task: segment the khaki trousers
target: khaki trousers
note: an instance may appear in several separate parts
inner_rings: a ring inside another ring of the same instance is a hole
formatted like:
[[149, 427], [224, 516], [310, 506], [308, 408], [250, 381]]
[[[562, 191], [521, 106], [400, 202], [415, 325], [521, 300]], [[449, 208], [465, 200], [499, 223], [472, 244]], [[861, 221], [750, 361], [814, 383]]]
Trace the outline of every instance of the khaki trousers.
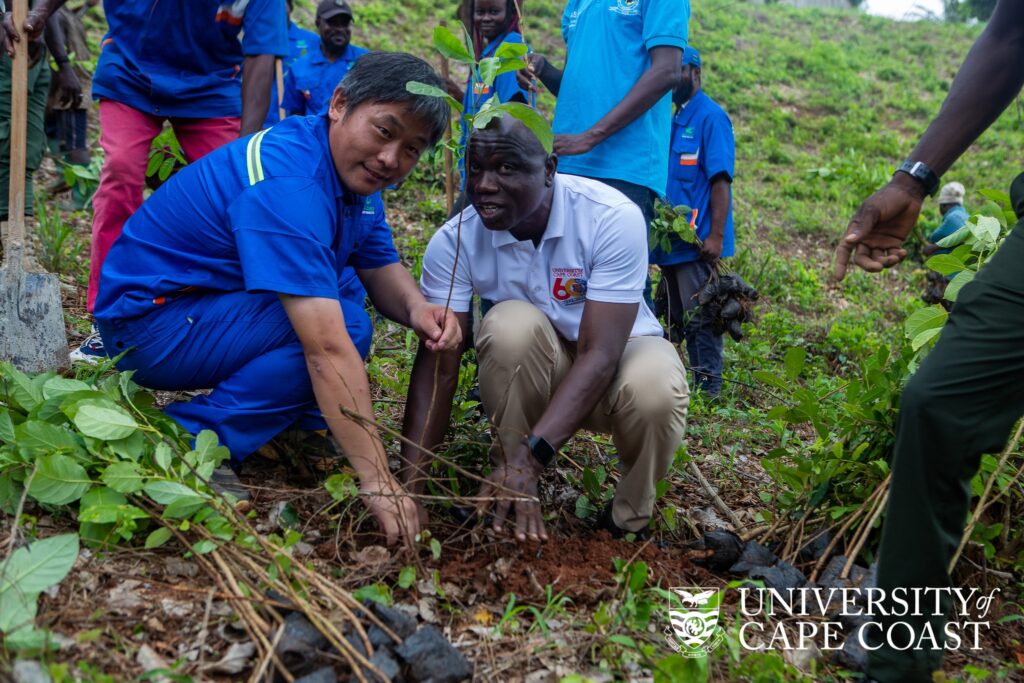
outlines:
[[[685, 368], [671, 342], [659, 337], [633, 337], [628, 340], [614, 379], [582, 427], [611, 435], [621, 463], [621, 474], [612, 506], [612, 519], [618, 527], [631, 532], [644, 528], [653, 513], [656, 483], [667, 475], [684, 433], [689, 397]], [[560, 337], [546, 316], [531, 303], [510, 300], [495, 305], [482, 320], [476, 340], [481, 396], [488, 415], [498, 434], [492, 449], [492, 457], [501, 459], [518, 447], [545, 410], [556, 389], [575, 361], [576, 345]]]

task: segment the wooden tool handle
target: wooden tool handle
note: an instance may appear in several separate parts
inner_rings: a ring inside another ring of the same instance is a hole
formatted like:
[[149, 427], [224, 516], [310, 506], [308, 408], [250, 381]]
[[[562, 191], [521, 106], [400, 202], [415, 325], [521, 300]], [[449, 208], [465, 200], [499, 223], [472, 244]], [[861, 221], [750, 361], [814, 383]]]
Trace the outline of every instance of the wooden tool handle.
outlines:
[[283, 79], [283, 67], [281, 58], [276, 58], [275, 63], [277, 99], [277, 106], [279, 110], [279, 120], [283, 120], [287, 117], [285, 111], [282, 105], [283, 103], [284, 92]]
[[27, 14], [27, 0], [13, 0], [13, 21], [22, 38], [14, 43], [15, 55], [11, 63], [12, 77], [11, 88], [10, 147], [8, 223], [7, 242], [5, 246], [5, 266], [19, 265], [23, 246], [25, 229], [24, 222], [27, 114], [28, 46], [28, 38], [25, 34], [24, 25]]
[[[443, 151], [443, 167], [447, 215], [451, 215], [454, 203], [454, 186], [452, 174], [453, 159], [451, 149], [446, 145]], [[441, 70], [445, 88], [447, 88], [448, 80], [450, 75], [448, 58], [442, 57], [441, 64]], [[445, 129], [444, 139], [446, 143], [451, 139], [451, 127], [450, 125]]]

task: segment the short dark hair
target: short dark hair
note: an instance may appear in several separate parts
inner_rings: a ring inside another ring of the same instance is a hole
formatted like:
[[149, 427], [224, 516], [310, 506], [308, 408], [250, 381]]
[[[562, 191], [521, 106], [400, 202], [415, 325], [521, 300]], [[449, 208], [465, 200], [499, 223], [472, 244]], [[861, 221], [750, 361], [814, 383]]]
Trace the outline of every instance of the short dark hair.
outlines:
[[352, 66], [338, 87], [346, 98], [346, 107], [350, 111], [367, 102], [406, 103], [413, 114], [428, 122], [431, 129], [430, 145], [435, 144], [449, 126], [450, 108], [445, 98], [411, 93], [405, 88], [409, 82], [420, 82], [445, 91], [445, 85], [441, 78], [427, 62], [408, 53], [392, 52], [370, 52], [360, 57]]

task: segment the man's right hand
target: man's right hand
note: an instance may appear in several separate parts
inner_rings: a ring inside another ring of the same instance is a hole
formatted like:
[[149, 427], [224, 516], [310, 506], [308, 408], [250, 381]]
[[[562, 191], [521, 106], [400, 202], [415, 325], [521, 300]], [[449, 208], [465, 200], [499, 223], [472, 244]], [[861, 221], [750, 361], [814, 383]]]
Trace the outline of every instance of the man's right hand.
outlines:
[[[28, 12], [23, 28], [27, 35], [30, 43], [39, 39], [46, 24], [48, 13], [45, 9], [37, 8]], [[14, 43], [20, 41], [21, 37], [18, 29], [14, 24], [12, 12], [8, 11], [3, 15], [3, 48], [12, 59], [14, 55]]]
[[406, 547], [412, 548], [416, 537], [420, 531], [423, 518], [416, 502], [397, 481], [389, 477], [390, 481], [366, 484], [360, 487], [360, 493], [364, 503], [379, 523], [386, 537], [388, 545], [393, 545], [400, 537]]
[[896, 173], [890, 182], [872, 195], [858, 208], [836, 250], [835, 257], [834, 275], [837, 280], [842, 280], [852, 262], [869, 272], [877, 272], [895, 265], [904, 259], [907, 253], [901, 246], [911, 232], [919, 216], [924, 197], [924, 190], [918, 181], [903, 173]]
[[[480, 492], [482, 498], [499, 498], [494, 502], [493, 527], [495, 532], [502, 533], [511, 508], [515, 510], [515, 536], [518, 541], [544, 541], [548, 540], [538, 499], [538, 485], [541, 468], [524, 444], [503, 464], [497, 467], [488, 477]], [[486, 500], [478, 510], [482, 518], [491, 502]], [[518, 495], [532, 500], [509, 500]]]

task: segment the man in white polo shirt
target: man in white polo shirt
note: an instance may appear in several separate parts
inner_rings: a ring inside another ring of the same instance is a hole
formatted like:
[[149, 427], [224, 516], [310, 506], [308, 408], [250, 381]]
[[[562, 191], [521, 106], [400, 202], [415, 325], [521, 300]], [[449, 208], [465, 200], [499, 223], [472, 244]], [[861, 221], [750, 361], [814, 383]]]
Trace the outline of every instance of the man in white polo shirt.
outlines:
[[[421, 288], [429, 302], [449, 304], [466, 333], [472, 294], [497, 302], [482, 320], [476, 342], [483, 405], [498, 433], [491, 452], [495, 467], [480, 495], [497, 497], [492, 525], [500, 533], [509, 521], [518, 540], [547, 540], [537, 497], [538, 476], [580, 427], [612, 434], [622, 467], [614, 501], [602, 514], [602, 524], [615, 534], [643, 530], [653, 511], [656, 483], [666, 475], [684, 433], [689, 394], [683, 364], [642, 298], [647, 272], [647, 235], [641, 210], [621, 193], [596, 180], [556, 173], [557, 161], [522, 124], [507, 116], [474, 133], [467, 154], [467, 194], [471, 206], [443, 226], [433, 236], [424, 255]], [[458, 379], [460, 351], [433, 353], [421, 345], [413, 367], [403, 430], [407, 440], [434, 450], [443, 440]], [[405, 483], [414, 494], [424, 489], [427, 462], [421, 450], [405, 443]]]

